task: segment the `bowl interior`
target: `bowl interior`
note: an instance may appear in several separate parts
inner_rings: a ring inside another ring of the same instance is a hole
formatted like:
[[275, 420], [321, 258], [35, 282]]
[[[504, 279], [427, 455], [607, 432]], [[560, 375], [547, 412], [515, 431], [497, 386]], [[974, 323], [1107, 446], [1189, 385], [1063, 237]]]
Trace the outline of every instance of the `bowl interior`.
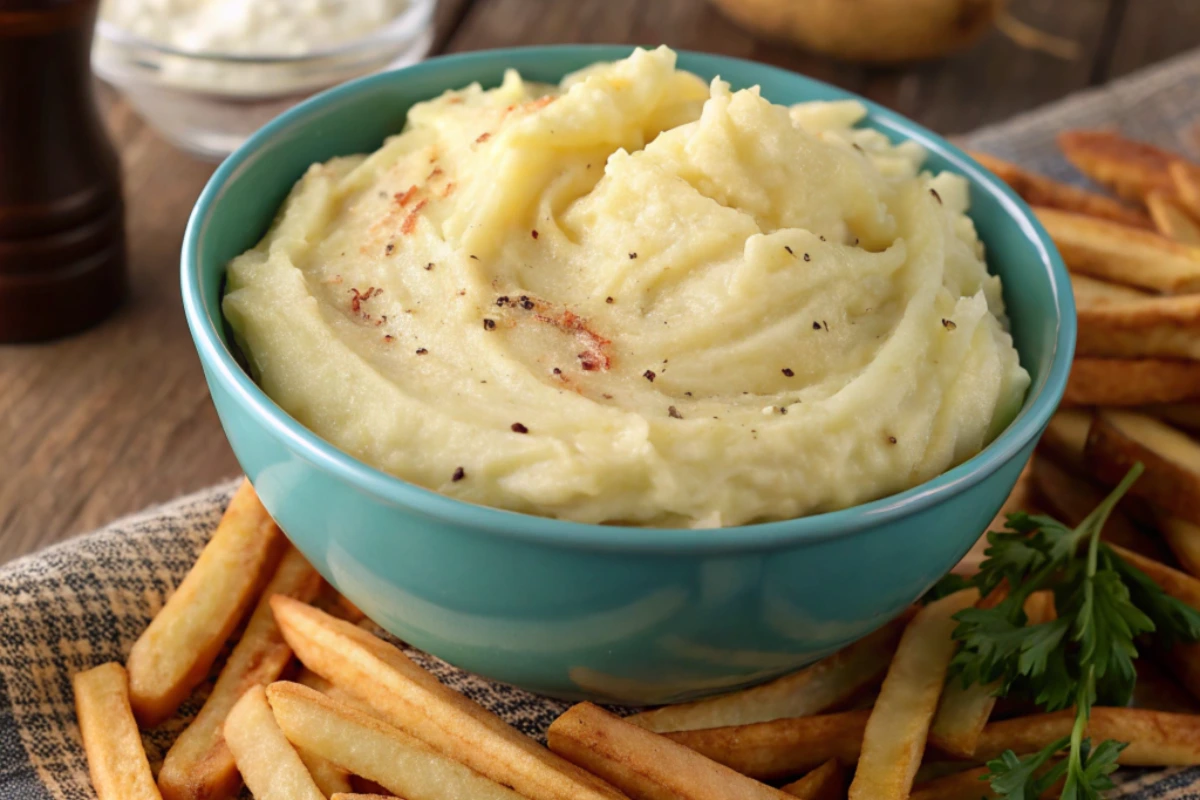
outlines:
[[[484, 87], [498, 85], [506, 68], [517, 68], [525, 78], [556, 83], [564, 74], [601, 60], [612, 60], [629, 55], [630, 46], [563, 46], [490, 51], [435, 59], [398, 71], [368, 77], [325, 92], [271, 122], [220, 167], [198, 202], [184, 241], [183, 301], [203, 360], [240, 373], [231, 352], [219, 305], [226, 263], [259, 241], [291, 187], [309, 165], [339, 155], [372, 151], [403, 126], [407, 110], [414, 103], [478, 80]], [[928, 150], [927, 168], [963, 173], [971, 182], [971, 216], [986, 246], [989, 269], [1002, 277], [1015, 344], [1033, 383], [1018, 417], [984, 452], [929, 483], [898, 495], [851, 509], [864, 520], [908, 504], [934, 501], [938, 490], [981, 478], [1010, 459], [1043, 428], [1061, 395], [1074, 345], [1074, 307], [1064, 266], [1042, 228], [1019, 198], [961, 151], [906, 118], [834, 87], [777, 68], [726, 57], [680, 52], [678, 65], [708, 80], [719, 75], [736, 89], [759, 85], [765, 97], [781, 105], [811, 100], [860, 99], [871, 111], [865, 123], [895, 140], [912, 139]], [[846, 528], [848, 510], [792, 522], [841, 519], [835, 527]], [[290, 426], [300, 427], [263, 396], [259, 399]], [[603, 535], [615, 546], [625, 538], [605, 527]], [[374, 483], [403, 483], [376, 473]], [[770, 523], [754, 527], [765, 530], [784, 523]], [[313, 436], [302, 429], [293, 435]]]

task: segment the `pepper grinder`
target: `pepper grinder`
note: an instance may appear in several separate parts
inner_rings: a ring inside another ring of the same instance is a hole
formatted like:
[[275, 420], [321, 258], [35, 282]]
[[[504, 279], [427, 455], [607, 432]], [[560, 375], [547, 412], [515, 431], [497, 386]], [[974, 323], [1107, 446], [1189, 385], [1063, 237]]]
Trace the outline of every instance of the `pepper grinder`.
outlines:
[[105, 130], [95, 99], [89, 57], [98, 0], [0, 0], [0, 343], [25, 342], [59, 337], [82, 330], [102, 320], [119, 304], [125, 289], [125, 236], [119, 160]]

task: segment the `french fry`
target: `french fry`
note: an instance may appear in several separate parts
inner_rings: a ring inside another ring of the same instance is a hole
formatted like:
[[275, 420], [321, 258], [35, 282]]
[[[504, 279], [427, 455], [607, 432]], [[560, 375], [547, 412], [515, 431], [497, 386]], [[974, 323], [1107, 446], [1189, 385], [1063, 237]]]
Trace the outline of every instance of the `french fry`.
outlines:
[[1151, 298], [1157, 296], [1131, 287], [1079, 274], [1070, 274], [1070, 280], [1078, 309], [1110, 305]]
[[782, 792], [804, 800], [842, 800], [846, 792], [846, 770], [834, 759], [826, 762], [800, 779], [781, 787]]
[[1077, 311], [1078, 324], [1077, 355], [1084, 356], [1121, 358], [1152, 357], [1200, 359], [1200, 295], [1155, 297], [1094, 306], [1080, 306]]
[[1163, 513], [1159, 518], [1158, 528], [1165, 542], [1183, 569], [1194, 577], [1200, 576], [1200, 527], [1190, 522]]
[[990, 773], [987, 767], [979, 767], [934, 779], [917, 785], [909, 796], [909, 800], [989, 800], [996, 797], [985, 777]]
[[253, 686], [236, 703], [225, 720], [224, 737], [247, 787], [256, 800], [326, 800], [316, 784], [296, 751], [288, 741], [276, 723], [262, 686]]
[[1158, 232], [1171, 239], [1192, 246], [1200, 246], [1200, 223], [1183, 208], [1175, 197], [1156, 190], [1147, 196], [1146, 203]]
[[348, 792], [339, 792], [332, 795], [330, 800], [400, 800], [390, 795], [374, 794], [368, 794]]
[[1178, 159], [1167, 168], [1179, 200], [1190, 212], [1194, 220], [1200, 221], [1200, 166], [1186, 162]]
[[93, 786], [99, 800], [161, 800], [130, 705], [126, 671], [120, 664], [110, 662], [75, 675], [72, 680], [77, 718]]
[[284, 537], [259, 501], [249, 481], [244, 481], [233, 497], [212, 538], [180, 585], [134, 644], [127, 661], [131, 702], [136, 718], [143, 727], [152, 727], [169, 718], [197, 685], [204, 680], [223, 645], [246, 614], [281, 554]]
[[1087, 473], [1084, 457], [1087, 435], [1091, 424], [1092, 412], [1088, 410], [1074, 409], [1063, 409], [1056, 412], [1051, 418], [1039, 443], [1039, 448], [1050, 454], [1055, 460], [1076, 471]]
[[711, 699], [675, 705], [633, 715], [626, 720], [657, 733], [748, 724], [786, 717], [810, 716], [841, 705], [863, 690], [879, 682], [885, 673], [904, 628], [905, 620], [892, 621], [873, 633], [809, 667], [759, 686]]
[[532, 800], [593, 800], [621, 798], [615, 789], [537, 744], [488, 711], [445, 686], [394, 647], [353, 625], [290, 598], [275, 596], [270, 602], [285, 639], [305, 666], [372, 706], [382, 719], [489, 778], [509, 785]]
[[204, 705], [196, 717], [176, 740], [168, 752], [159, 774], [159, 786], [165, 800], [201, 800], [233, 796], [240, 784], [238, 770], [222, 736], [222, 727], [228, 714], [252, 686], [264, 686], [277, 679], [290, 662], [292, 654], [275, 622], [269, 601], [275, 594], [286, 595], [306, 602], [316, 596], [322, 584], [320, 576], [298, 551], [289, 546], [251, 616], [242, 637], [231, 653]]
[[1200, 363], [1193, 361], [1158, 359], [1114, 359], [1081, 357], [1074, 360], [1063, 400], [1064, 406], [1140, 406], [1154, 404], [1174, 404], [1200, 400]]
[[1179, 403], [1181, 404], [1171, 404], [1148, 406], [1140, 410], [1164, 421], [1173, 426], [1194, 434], [1200, 434], [1200, 404]]
[[1093, 473], [1106, 484], [1113, 485], [1120, 481], [1132, 466], [1139, 461], [1145, 465], [1145, 475], [1131, 486], [1130, 494], [1147, 500], [1160, 509], [1193, 523], [1200, 523], [1200, 443], [1183, 433], [1152, 417], [1132, 412], [1103, 410], [1096, 414], [1089, 432], [1086, 454]]
[[629, 723], [590, 703], [581, 703], [574, 706], [553, 722], [548, 731], [549, 748], [563, 757], [614, 784], [634, 800], [724, 800], [735, 797], [741, 800], [788, 800], [789, 795], [738, 773], [673, 742], [663, 736]]
[[1023, 199], [1031, 205], [1049, 207], [1106, 219], [1137, 227], [1148, 228], [1152, 225], [1146, 214], [1109, 197], [1084, 190], [1028, 171], [1016, 165], [985, 153], [970, 152], [974, 158], [1008, 185]]
[[832, 759], [850, 765], [857, 761], [861, 750], [863, 736], [871, 711], [867, 709], [807, 717], [782, 719], [747, 725], [668, 733], [664, 736], [732, 769], [759, 780], [775, 780], [793, 777], [811, 770]]
[[1139, 202], [1152, 191], [1173, 191], [1174, 185], [1168, 172], [1169, 165], [1179, 156], [1148, 144], [1129, 140], [1111, 131], [1089, 130], [1063, 131], [1058, 137], [1058, 143], [1066, 158], [1082, 172], [1096, 182], [1108, 187], [1127, 200]]
[[353, 789], [348, 772], [322, 756], [299, 750], [298, 754], [311, 775], [313, 780], [324, 795], [328, 797], [338, 794], [352, 793]]
[[[1188, 766], [1200, 764], [1200, 716], [1127, 708], [1094, 707], [1085, 734], [1096, 743], [1108, 739], [1129, 743], [1118, 758], [1118, 763], [1127, 766]], [[1033, 753], [1070, 734], [1075, 720], [1075, 710], [1067, 710], [989, 723], [981, 737], [974, 759], [981, 761], [993, 758], [1008, 750], [1018, 753]]]
[[959, 592], [931, 603], [919, 611], [905, 630], [865, 729], [858, 766], [848, 792], [848, 800], [906, 800], [924, 751], [929, 728], [945, 683], [948, 667], [956, 649], [952, 634], [957, 624], [952, 615], [978, 602], [978, 591], [968, 590]]
[[278, 724], [290, 742], [302, 751], [318, 754], [350, 773], [363, 777], [408, 800], [448, 800], [455, 798], [478, 800], [521, 800], [516, 792], [489, 779], [404, 732], [350, 706], [331, 699], [313, 690], [295, 683], [278, 682], [267, 688], [267, 697]]
[[[1071, 526], [1079, 525], [1103, 500], [1106, 493], [1090, 482], [1069, 473], [1047, 459], [1037, 459], [1034, 468], [1034, 479], [1039, 491], [1039, 496], [1051, 512], [1060, 520]], [[1133, 502], [1122, 502], [1110, 515], [1102, 531], [1102, 537], [1107, 543], [1115, 544], [1154, 558], [1161, 558], [1166, 555], [1157, 539], [1134, 524], [1127, 512], [1139, 507]]]
[[[967, 758], [973, 755], [979, 739], [996, 703], [996, 685], [972, 684], [964, 687], [961, 681], [951, 678], [944, 689], [934, 718], [929, 730], [928, 742], [946, 754]], [[1036, 625], [1052, 619], [1055, 614], [1053, 595], [1048, 591], [1039, 591], [1030, 595], [1024, 605], [1028, 625]], [[992, 608], [1004, 595], [994, 591], [976, 603], [978, 608]]]
[[1068, 267], [1073, 271], [1096, 278], [1156, 292], [1179, 294], [1200, 291], [1200, 249], [1168, 239], [1156, 233], [1061, 210], [1039, 207], [1034, 211], [1054, 241]]

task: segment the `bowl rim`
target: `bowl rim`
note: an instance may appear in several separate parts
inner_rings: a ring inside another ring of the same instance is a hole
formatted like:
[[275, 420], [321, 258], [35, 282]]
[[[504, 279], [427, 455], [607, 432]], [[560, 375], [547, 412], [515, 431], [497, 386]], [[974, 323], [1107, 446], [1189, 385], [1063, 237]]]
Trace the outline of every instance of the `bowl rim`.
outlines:
[[844, 509], [784, 520], [710, 529], [632, 527], [577, 522], [478, 505], [438, 493], [379, 470], [341, 450], [298, 422], [266, 395], [236, 361], [205, 311], [198, 254], [213, 208], [227, 183], [259, 148], [312, 113], [374, 83], [402, 80], [404, 75], [437, 71], [449, 62], [489, 64], [517, 56], [535, 58], [568, 52], [593, 56], [595, 61], [623, 58], [637, 46], [609, 44], [516, 47], [434, 57], [414, 65], [350, 81], [320, 93], [278, 116], [248, 139], [213, 174], [195, 203], [184, 234], [181, 263], [182, 300], [187, 321], [208, 380], [215, 381], [290, 451], [354, 487], [410, 511], [455, 526], [543, 545], [652, 553], [696, 553], [777, 549], [798, 543], [827, 541], [898, 520], [943, 502], [980, 483], [1018, 455], [1042, 431], [1063, 395], [1074, 350], [1076, 331], [1075, 309], [1066, 266], [1033, 211], [1009, 188], [958, 147], [907, 118], [855, 94], [807, 76], [749, 60], [684, 50], [676, 51], [683, 60], [707, 60], [749, 68], [764, 76], [809, 82], [865, 104], [870, 115], [944, 157], [977, 188], [992, 195], [1046, 265], [1057, 316], [1051, 363], [1044, 381], [1010, 424], [984, 450], [945, 472], [908, 490]]

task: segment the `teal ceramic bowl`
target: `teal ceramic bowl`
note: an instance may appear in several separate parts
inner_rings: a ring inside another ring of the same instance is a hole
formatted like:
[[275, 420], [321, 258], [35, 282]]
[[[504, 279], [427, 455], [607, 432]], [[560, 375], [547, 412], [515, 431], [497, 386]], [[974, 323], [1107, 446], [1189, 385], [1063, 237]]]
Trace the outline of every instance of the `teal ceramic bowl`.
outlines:
[[[978, 456], [910, 491], [846, 510], [787, 521], [705, 531], [622, 528], [579, 524], [475, 506], [439, 495], [375, 470], [316, 437], [273, 403], [237, 363], [222, 321], [220, 305], [225, 264], [260, 238], [289, 189], [309, 164], [339, 155], [370, 151], [402, 127], [409, 105], [474, 81], [495, 86], [509, 66], [534, 79], [550, 82], [591, 63], [627, 56], [628, 46], [562, 46], [493, 51], [446, 57], [346, 84], [310, 99], [264, 127], [220, 167], [197, 200], [181, 252], [184, 308], [217, 411], [237, 458], [286, 534], [330, 582], [378, 623], [410, 643], [476, 673], [550, 695], [634, 703], [668, 702], [745, 685], [793, 670], [868, 633], [899, 613], [959, 560], [1000, 507], [1063, 393], [1075, 339], [1074, 307], [1065, 268], [1046, 234], [1018, 197], [958, 149], [916, 124], [871, 103], [868, 124], [893, 138], [918, 140], [928, 151], [930, 167], [964, 174], [972, 183], [971, 214], [987, 247], [990, 268], [1004, 278], [1015, 343], [1034, 381], [1018, 418]], [[738, 89], [756, 84], [777, 104], [852, 97], [829, 85], [760, 64], [709, 55], [681, 52], [679, 65], [707, 79], [720, 75]]]

